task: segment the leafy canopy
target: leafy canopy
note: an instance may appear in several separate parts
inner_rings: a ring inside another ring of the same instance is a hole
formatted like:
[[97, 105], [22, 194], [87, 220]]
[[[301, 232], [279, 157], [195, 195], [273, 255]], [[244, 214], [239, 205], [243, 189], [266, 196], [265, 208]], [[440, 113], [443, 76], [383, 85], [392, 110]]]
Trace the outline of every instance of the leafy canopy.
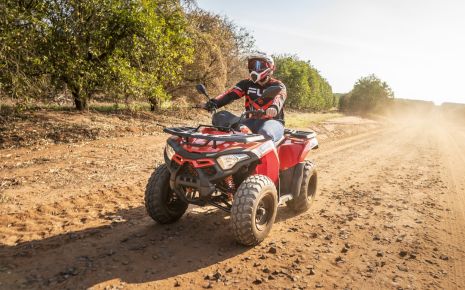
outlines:
[[276, 66], [275, 77], [283, 81], [287, 88], [288, 97], [286, 103], [289, 107], [300, 109], [321, 110], [328, 109], [334, 106], [336, 100], [332, 93], [332, 89], [330, 85], [310, 63], [299, 59], [295, 56], [291, 55], [278, 55], [274, 57]]
[[355, 84], [351, 92], [341, 97], [340, 104], [340, 110], [358, 113], [363, 113], [370, 112], [382, 109], [389, 101], [394, 98], [394, 93], [387, 83], [381, 80], [373, 74], [365, 77], [361, 77]]
[[[192, 48], [191, 41], [186, 32], [187, 22], [183, 11], [178, 1], [162, 0], [86, 0], [33, 0], [29, 1], [9, 1], [5, 4], [0, 4], [2, 9], [0, 37], [6, 45], [0, 52], [0, 65], [10, 72], [7, 77], [0, 79], [3, 87], [14, 87], [16, 74], [19, 70], [27, 81], [37, 76], [47, 76], [54, 87], [61, 88], [65, 85], [71, 91], [77, 108], [82, 109], [86, 107], [87, 98], [99, 91], [110, 92], [118, 96], [161, 98], [165, 96], [165, 85], [179, 80], [184, 65], [192, 60]], [[7, 54], [19, 44], [21, 49], [11, 55]], [[22, 36], [27, 39], [18, 44]]]

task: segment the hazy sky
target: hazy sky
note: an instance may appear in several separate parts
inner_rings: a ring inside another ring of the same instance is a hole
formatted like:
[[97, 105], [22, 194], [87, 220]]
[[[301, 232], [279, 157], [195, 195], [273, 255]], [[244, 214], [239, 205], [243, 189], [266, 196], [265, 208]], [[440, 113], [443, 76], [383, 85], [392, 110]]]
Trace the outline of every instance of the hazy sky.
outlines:
[[396, 97], [405, 98], [431, 100], [437, 103], [448, 101], [465, 103], [465, 23], [465, 0], [426, 1], [422, 0], [317, 0], [258, 0], [252, 1], [198, 0], [199, 7], [225, 15], [236, 23], [248, 29], [254, 35], [258, 49], [271, 53], [291, 53], [311, 62], [331, 84], [334, 92], [349, 92], [358, 78], [374, 73], [389, 84], [394, 90]]

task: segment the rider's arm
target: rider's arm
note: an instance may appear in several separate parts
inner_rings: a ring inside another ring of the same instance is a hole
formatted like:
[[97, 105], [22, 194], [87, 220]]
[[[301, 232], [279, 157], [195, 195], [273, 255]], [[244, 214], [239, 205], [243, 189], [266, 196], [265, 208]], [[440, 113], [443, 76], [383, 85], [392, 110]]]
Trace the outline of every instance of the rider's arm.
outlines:
[[286, 88], [284, 84], [280, 82], [279, 85], [281, 87], [281, 91], [273, 100], [273, 102], [271, 106], [269, 107], [275, 107], [278, 113], [279, 112], [282, 110], [282, 109], [287, 96]]
[[239, 98], [243, 97], [247, 88], [247, 81], [245, 80], [238, 83], [232, 88], [223, 93], [212, 100], [217, 106], [219, 108], [228, 104]]

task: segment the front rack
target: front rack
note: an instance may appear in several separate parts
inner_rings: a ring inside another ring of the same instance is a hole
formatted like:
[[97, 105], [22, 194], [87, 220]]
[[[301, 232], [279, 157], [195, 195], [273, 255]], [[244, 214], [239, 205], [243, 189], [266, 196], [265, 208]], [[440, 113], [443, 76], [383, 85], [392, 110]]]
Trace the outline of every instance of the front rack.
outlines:
[[[206, 125], [201, 125], [197, 127], [178, 127], [164, 128], [163, 131], [172, 135], [178, 136], [186, 139], [186, 143], [189, 143], [187, 139], [191, 138], [204, 139], [202, 140], [212, 141], [216, 144], [217, 141], [229, 142], [246, 143], [266, 141], [267, 140], [263, 135], [257, 134], [249, 134], [235, 133], [231, 128], [214, 126]], [[316, 137], [316, 133], [312, 131], [301, 131], [289, 129], [285, 129], [284, 134], [294, 138], [303, 139], [311, 139]], [[200, 128], [213, 128], [225, 131], [231, 134], [216, 135], [206, 134], [199, 132]]]
[[[238, 134], [233, 132], [230, 128], [226, 128], [215, 126], [201, 125], [197, 127], [179, 127], [165, 128], [162, 130], [166, 133], [188, 139], [189, 138], [193, 138], [202, 139], [215, 142], [220, 141], [229, 142], [246, 143], [266, 141], [265, 137], [259, 134]], [[198, 131], [203, 127], [207, 127], [214, 128], [231, 132], [230, 134], [218, 135], [204, 134]]]

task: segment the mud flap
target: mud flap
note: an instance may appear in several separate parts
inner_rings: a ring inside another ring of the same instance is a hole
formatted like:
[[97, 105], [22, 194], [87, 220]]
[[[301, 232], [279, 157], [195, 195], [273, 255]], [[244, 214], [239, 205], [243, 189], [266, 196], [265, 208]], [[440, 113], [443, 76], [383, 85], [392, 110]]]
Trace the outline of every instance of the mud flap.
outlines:
[[293, 198], [297, 198], [299, 196], [302, 182], [303, 177], [304, 163], [299, 163], [293, 167], [295, 167], [295, 168], [293, 176], [292, 189], [291, 193], [293, 197]]
[[292, 195], [293, 199], [297, 198], [300, 192], [303, 176], [304, 164], [303, 162], [297, 164], [294, 166], [285, 170], [280, 173], [280, 197], [288, 194]]

